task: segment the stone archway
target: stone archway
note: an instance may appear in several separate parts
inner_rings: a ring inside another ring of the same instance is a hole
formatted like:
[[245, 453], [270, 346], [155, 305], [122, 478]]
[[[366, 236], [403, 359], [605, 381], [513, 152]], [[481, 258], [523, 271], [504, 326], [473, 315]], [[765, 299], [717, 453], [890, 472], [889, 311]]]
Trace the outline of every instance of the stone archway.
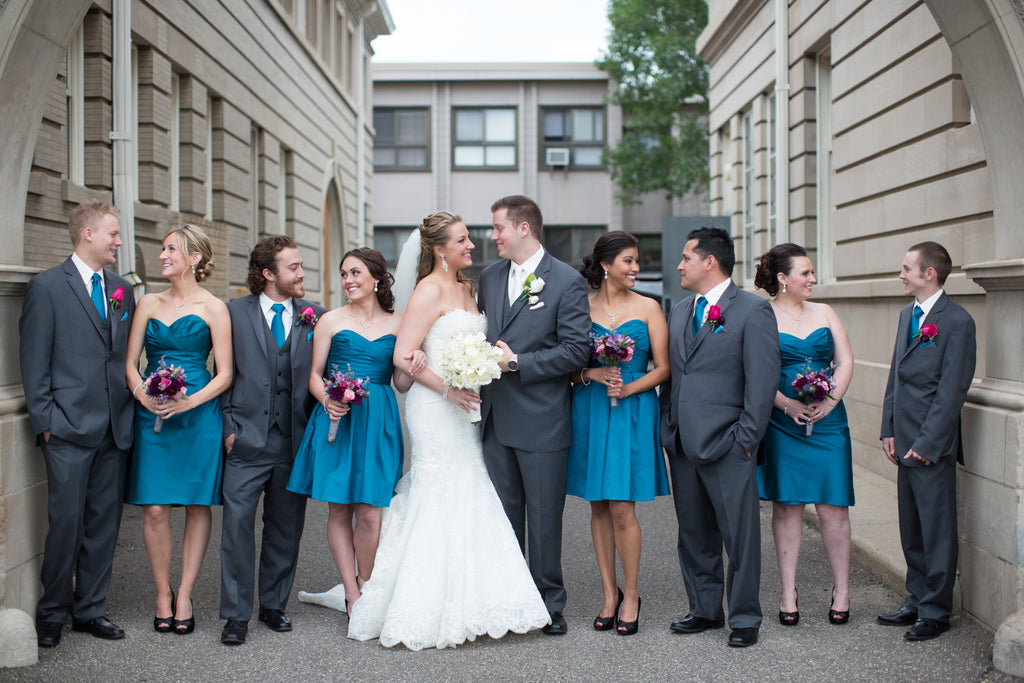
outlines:
[[328, 187], [325, 198], [323, 212], [323, 242], [322, 275], [324, 299], [324, 304], [329, 310], [340, 306], [343, 300], [341, 289], [340, 276], [338, 270], [338, 263], [346, 250], [343, 229], [343, 214], [342, 204], [337, 182], [333, 178]]
[[[1024, 213], [1024, 197], [1020, 185], [1024, 170], [1024, 73], [1024, 0], [924, 0], [952, 49], [981, 132], [992, 183], [996, 261], [964, 265], [964, 272], [986, 290], [986, 376], [972, 388], [965, 412], [965, 451], [974, 454], [974, 464], [968, 461], [968, 470], [988, 479], [1005, 493], [1003, 508], [994, 509], [993, 515], [1004, 518], [1012, 533], [1012, 539], [986, 539], [980, 528], [985, 522], [969, 511], [971, 501], [965, 501], [962, 542], [961, 578], [971, 571], [975, 588], [989, 587], [972, 595], [964, 588], [965, 609], [984, 622], [998, 626], [992, 659], [1000, 670], [1024, 677], [1024, 547], [1024, 482], [1018, 474], [1024, 464], [1024, 356], [1021, 352], [1021, 339], [1024, 328], [1024, 236], [1020, 218]], [[992, 438], [998, 430], [1005, 436]]]

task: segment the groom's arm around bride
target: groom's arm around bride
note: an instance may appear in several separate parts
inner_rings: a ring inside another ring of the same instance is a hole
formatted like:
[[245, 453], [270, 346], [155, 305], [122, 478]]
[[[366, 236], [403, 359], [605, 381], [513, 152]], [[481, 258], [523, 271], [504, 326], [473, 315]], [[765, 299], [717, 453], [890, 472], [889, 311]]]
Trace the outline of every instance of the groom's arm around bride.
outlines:
[[516, 195], [500, 199], [491, 207], [493, 230], [491, 238], [503, 260], [486, 268], [480, 276], [479, 307], [487, 316], [488, 340], [504, 349], [506, 361], [502, 378], [481, 389], [484, 456], [488, 471], [521, 545], [526, 546], [526, 519], [530, 517], [529, 567], [553, 620], [548, 633], [564, 633], [566, 629], [561, 613], [566, 601], [561, 569], [561, 525], [565, 496], [567, 452], [571, 437], [571, 425], [569, 373], [588, 363], [591, 354], [589, 309], [586, 286], [580, 274], [545, 251], [541, 245], [543, 223], [539, 206], [527, 197]]

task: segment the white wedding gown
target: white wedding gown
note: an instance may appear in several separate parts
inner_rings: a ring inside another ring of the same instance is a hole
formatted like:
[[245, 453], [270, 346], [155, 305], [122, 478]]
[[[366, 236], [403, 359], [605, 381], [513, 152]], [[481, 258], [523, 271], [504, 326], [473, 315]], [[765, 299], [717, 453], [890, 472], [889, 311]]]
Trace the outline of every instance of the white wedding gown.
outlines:
[[[452, 647], [485, 633], [496, 639], [510, 631], [521, 633], [544, 626], [550, 619], [483, 463], [480, 433], [462, 410], [435, 392], [417, 383], [409, 390], [406, 403], [406, 419], [412, 447], [411, 468], [399, 482], [389, 508], [383, 511], [382, 532], [372, 574], [350, 614], [348, 637], [360, 640], [379, 638], [382, 645], [390, 647], [400, 643], [413, 650]], [[486, 317], [458, 309], [441, 316], [428, 331], [423, 346], [430, 367], [435, 373], [447, 342], [456, 333], [486, 331]]]

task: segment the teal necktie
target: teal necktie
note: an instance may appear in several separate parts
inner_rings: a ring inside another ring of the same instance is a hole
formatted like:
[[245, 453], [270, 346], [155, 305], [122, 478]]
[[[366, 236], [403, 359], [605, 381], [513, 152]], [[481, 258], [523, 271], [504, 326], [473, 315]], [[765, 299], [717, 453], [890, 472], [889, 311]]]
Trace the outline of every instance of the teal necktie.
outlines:
[[283, 348], [285, 343], [286, 339], [282, 316], [284, 308], [283, 304], [279, 303], [275, 303], [271, 307], [275, 314], [271, 324], [271, 332], [279, 348]]
[[691, 327], [693, 336], [696, 337], [700, 328], [702, 322], [707, 301], [705, 297], [702, 296], [697, 300], [697, 304], [695, 308], [695, 313], [692, 322], [692, 327]]
[[106, 310], [101, 283], [101, 279], [99, 273], [94, 273], [92, 276], [92, 286], [91, 299], [99, 314], [102, 321], [106, 319]]
[[920, 323], [924, 313], [922, 307], [915, 305], [909, 329], [908, 346], [912, 345], [915, 338], [919, 333], [920, 329]]

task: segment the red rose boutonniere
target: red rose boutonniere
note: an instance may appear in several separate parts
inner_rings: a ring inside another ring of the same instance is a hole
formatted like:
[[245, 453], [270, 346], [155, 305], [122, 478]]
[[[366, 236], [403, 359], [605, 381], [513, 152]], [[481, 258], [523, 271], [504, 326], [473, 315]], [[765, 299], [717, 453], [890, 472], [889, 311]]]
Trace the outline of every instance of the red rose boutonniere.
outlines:
[[313, 326], [317, 323], [318, 319], [313, 308], [311, 307], [305, 307], [297, 318], [294, 326], [297, 327], [303, 324]]
[[930, 323], [922, 326], [916, 337], [920, 338], [923, 345], [930, 342], [938, 335], [938, 327], [934, 324]]
[[725, 320], [719, 305], [712, 305], [708, 310], [707, 319], [705, 324], [710, 326], [712, 333], [716, 333], [724, 328]]
[[117, 287], [110, 297], [109, 302], [110, 306], [112, 310], [117, 310], [123, 301], [125, 293], [124, 289], [121, 287]]

